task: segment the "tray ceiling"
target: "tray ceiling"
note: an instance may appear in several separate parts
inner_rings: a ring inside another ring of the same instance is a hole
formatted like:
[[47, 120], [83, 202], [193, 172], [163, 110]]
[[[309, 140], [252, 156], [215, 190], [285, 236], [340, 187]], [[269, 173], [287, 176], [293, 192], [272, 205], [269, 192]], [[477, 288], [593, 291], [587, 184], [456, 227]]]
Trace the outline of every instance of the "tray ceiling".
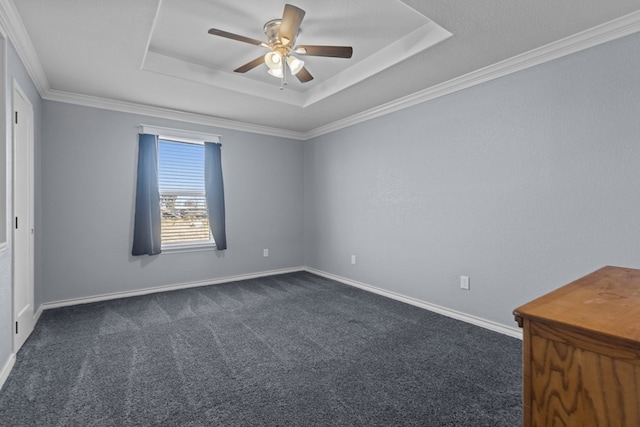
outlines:
[[[303, 85], [291, 77], [285, 90], [279, 90], [279, 80], [268, 75], [264, 64], [243, 75], [232, 70], [266, 52], [263, 48], [206, 34], [213, 27], [261, 40], [264, 22], [281, 17], [285, 0], [135, 0], [18, 0], [0, 0], [0, 13], [15, 46], [44, 98], [124, 110], [139, 108], [180, 119], [282, 135], [304, 138], [358, 117], [373, 116], [408, 99], [424, 99], [415, 94], [433, 93], [434, 98], [455, 82], [524, 55], [539, 51], [537, 63], [544, 61], [544, 49], [554, 45], [556, 57], [567, 53], [561, 49], [565, 40], [576, 40], [572, 51], [579, 50], [582, 35], [592, 31], [591, 45], [640, 30], [640, 4], [635, 0], [550, 0], [531, 2], [520, 0], [494, 0], [490, 2], [400, 0], [289, 0], [306, 12], [297, 41], [301, 44], [354, 46], [353, 59], [301, 56], [315, 79]], [[607, 37], [596, 38], [599, 27], [614, 24]], [[469, 82], [488, 80], [468, 77]]]

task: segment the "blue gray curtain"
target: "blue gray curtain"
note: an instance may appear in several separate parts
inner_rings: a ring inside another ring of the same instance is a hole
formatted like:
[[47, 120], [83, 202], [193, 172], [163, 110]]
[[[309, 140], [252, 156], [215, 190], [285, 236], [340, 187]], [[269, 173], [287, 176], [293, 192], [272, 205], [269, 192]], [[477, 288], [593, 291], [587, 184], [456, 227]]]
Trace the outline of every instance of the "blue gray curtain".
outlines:
[[215, 241], [217, 250], [223, 250], [227, 249], [225, 222], [225, 213], [224, 190], [221, 162], [221, 144], [205, 142], [205, 193], [210, 226], [212, 235]]
[[158, 182], [157, 135], [139, 134], [138, 162], [135, 206], [134, 229], [132, 256], [161, 254], [161, 224], [160, 201]]

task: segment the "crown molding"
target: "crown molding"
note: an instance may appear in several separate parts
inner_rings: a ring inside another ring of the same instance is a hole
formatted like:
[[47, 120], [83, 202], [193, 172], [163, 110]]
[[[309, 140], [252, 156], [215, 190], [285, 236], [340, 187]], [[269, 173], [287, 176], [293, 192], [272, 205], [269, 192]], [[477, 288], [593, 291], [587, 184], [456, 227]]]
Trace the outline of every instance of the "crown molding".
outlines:
[[354, 115], [304, 133], [304, 139], [307, 140], [381, 116], [459, 91], [486, 82], [587, 49], [640, 31], [640, 10], [595, 27], [502, 61], [445, 82]]
[[35, 50], [18, 12], [12, 0], [0, 0], [0, 24], [7, 32], [10, 41], [13, 45], [33, 82], [41, 96], [49, 89], [49, 83], [43, 68], [36, 54]]
[[223, 119], [210, 116], [151, 106], [59, 91], [50, 89], [47, 78], [12, 0], [0, 0], [0, 25], [5, 29], [19, 56], [43, 99], [150, 116], [241, 131], [301, 140], [307, 140], [385, 115], [483, 83], [593, 47], [640, 31], [640, 10], [576, 34], [448, 81], [351, 116], [305, 132], [300, 132]]
[[131, 102], [121, 101], [55, 90], [48, 90], [45, 94], [41, 94], [43, 99], [89, 107], [154, 117], [227, 129], [300, 140], [304, 140], [303, 133], [289, 130], [224, 119], [211, 116], [158, 107], [150, 106]]

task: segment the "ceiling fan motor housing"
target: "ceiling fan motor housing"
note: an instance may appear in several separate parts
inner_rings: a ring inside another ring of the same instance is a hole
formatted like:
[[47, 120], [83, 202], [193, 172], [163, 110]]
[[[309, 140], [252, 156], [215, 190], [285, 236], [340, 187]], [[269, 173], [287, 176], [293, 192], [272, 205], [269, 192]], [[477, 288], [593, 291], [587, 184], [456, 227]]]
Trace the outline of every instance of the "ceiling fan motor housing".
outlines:
[[269, 45], [273, 46], [281, 44], [279, 37], [279, 33], [281, 24], [281, 19], [274, 19], [269, 21], [264, 25], [263, 30]]

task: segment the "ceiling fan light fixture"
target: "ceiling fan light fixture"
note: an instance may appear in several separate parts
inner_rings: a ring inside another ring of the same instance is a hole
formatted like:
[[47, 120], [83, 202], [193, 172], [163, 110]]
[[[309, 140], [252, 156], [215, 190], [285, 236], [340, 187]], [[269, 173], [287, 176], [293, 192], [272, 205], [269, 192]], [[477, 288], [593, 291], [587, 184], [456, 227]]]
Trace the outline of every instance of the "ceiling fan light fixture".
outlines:
[[268, 70], [268, 74], [272, 76], [280, 79], [284, 77], [283, 71], [282, 68], [274, 68]]
[[276, 52], [271, 52], [267, 53], [264, 58], [265, 58], [265, 62], [266, 64], [269, 68], [271, 70], [281, 69], [282, 67], [282, 59], [280, 55]]
[[269, 49], [269, 53], [260, 56], [234, 70], [237, 73], [245, 73], [263, 64], [267, 66], [269, 75], [281, 79], [281, 90], [287, 83], [287, 67], [291, 74], [295, 76], [300, 83], [307, 83], [314, 79], [306, 67], [304, 62], [292, 54], [324, 57], [345, 58], [352, 58], [353, 48], [349, 46], [306, 45], [296, 46], [296, 40], [299, 33], [301, 23], [306, 13], [302, 8], [286, 3], [281, 18], [270, 20], [263, 27], [266, 42], [214, 28], [209, 29], [209, 34]]
[[304, 66], [304, 62], [293, 56], [289, 56], [287, 59], [287, 63], [292, 74], [296, 75]]

